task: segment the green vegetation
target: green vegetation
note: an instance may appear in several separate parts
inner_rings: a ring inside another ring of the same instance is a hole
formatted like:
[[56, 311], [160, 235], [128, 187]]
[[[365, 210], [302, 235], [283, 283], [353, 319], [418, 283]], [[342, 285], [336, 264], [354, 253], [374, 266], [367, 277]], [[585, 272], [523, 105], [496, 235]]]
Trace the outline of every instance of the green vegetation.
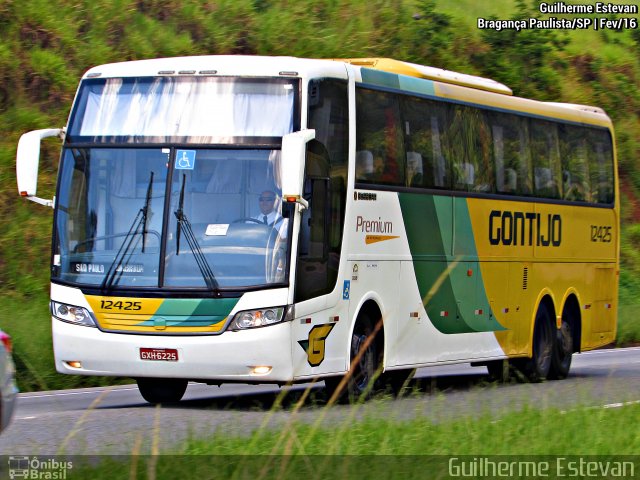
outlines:
[[[640, 87], [640, 30], [520, 31], [481, 31], [476, 28], [476, 17], [520, 18], [540, 15], [533, 0], [503, 0], [492, 2], [429, 0], [358, 0], [305, 2], [284, 0], [113, 0], [106, 2], [79, 1], [63, 3], [40, 0], [0, 0], [0, 219], [0, 326], [14, 335], [20, 389], [59, 388], [100, 383], [108, 380], [58, 376], [53, 370], [47, 305], [52, 211], [25, 201], [16, 196], [15, 151], [19, 135], [32, 129], [64, 126], [79, 77], [91, 66], [109, 62], [165, 56], [215, 54], [253, 54], [305, 56], [319, 58], [385, 56], [494, 78], [511, 86], [516, 94], [546, 100], [591, 104], [603, 107], [615, 121], [623, 191], [621, 299], [624, 313], [634, 310], [640, 290], [639, 223], [640, 213], [635, 203], [640, 191]], [[40, 167], [39, 197], [53, 197], [60, 146], [55, 140], [47, 140]], [[634, 314], [621, 315], [619, 342], [640, 342], [640, 328]]]
[[[579, 460], [578, 454], [591, 461], [634, 462], [635, 472], [640, 466], [638, 459], [624, 456], [635, 455], [640, 447], [640, 440], [632, 427], [640, 420], [640, 404], [629, 404], [618, 408], [593, 408], [581, 407], [565, 412], [552, 409], [542, 410], [529, 407], [497, 417], [491, 414], [436, 422], [429, 418], [419, 416], [411, 421], [404, 421], [383, 415], [369, 414], [360, 420], [358, 409], [336, 426], [331, 426], [320, 409], [313, 425], [293, 420], [283, 428], [259, 430], [248, 437], [230, 436], [224, 432], [218, 432], [209, 438], [192, 439], [170, 451], [161, 451], [161, 456], [133, 456], [127, 459], [106, 460], [98, 467], [70, 471], [70, 478], [119, 478], [127, 475], [131, 478], [174, 478], [192, 476], [199, 478], [299, 478], [318, 479], [334, 477], [338, 471], [340, 478], [371, 478], [372, 472], [385, 472], [384, 478], [449, 478], [449, 462], [452, 456], [467, 462], [484, 455], [493, 461], [524, 461], [549, 462], [552, 469], [558, 468], [557, 457], [544, 457], [571, 452], [561, 463], [561, 468], [567, 468], [566, 462]], [[435, 407], [446, 412], [445, 401]], [[289, 417], [295, 419], [295, 410]]]
[[[323, 427], [323, 414], [312, 425], [294, 423], [277, 432], [263, 430], [256, 432], [248, 442], [246, 438], [227, 438], [221, 433], [209, 439], [195, 439], [187, 443], [184, 450], [175, 453], [216, 455], [235, 455], [241, 452], [252, 455], [420, 455], [426, 452], [433, 455], [446, 455], [454, 452], [458, 455], [550, 455], [558, 452], [558, 446], [562, 444], [562, 451], [585, 455], [631, 455], [637, 453], [640, 441], [635, 434], [624, 428], [628, 421], [640, 419], [640, 405], [632, 404], [620, 409], [580, 408], [565, 412], [552, 409], [541, 410], [529, 407], [497, 418], [487, 413], [472, 417], [435, 423], [432, 419], [419, 417], [412, 422], [402, 422], [397, 419], [372, 417], [356, 422], [357, 411], [341, 425], [334, 427]], [[445, 400], [436, 409], [446, 410]], [[618, 432], [612, 438], [611, 431]], [[371, 445], [377, 446], [374, 452]]]

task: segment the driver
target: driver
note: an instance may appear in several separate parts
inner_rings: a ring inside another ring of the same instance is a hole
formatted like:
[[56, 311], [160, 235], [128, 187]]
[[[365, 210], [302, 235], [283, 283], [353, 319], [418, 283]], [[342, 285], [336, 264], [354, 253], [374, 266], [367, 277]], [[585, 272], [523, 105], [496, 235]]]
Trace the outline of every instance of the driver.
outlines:
[[281, 221], [282, 217], [279, 212], [275, 209], [277, 197], [274, 191], [268, 190], [264, 190], [258, 198], [260, 213], [252, 217], [254, 219], [262, 223], [270, 225], [274, 225], [277, 221]]
[[270, 190], [264, 190], [258, 198], [259, 202], [260, 213], [252, 217], [255, 220], [261, 223], [277, 228], [279, 233], [282, 238], [286, 238], [288, 220], [283, 218], [279, 211], [276, 208], [278, 201], [278, 197], [274, 191]]

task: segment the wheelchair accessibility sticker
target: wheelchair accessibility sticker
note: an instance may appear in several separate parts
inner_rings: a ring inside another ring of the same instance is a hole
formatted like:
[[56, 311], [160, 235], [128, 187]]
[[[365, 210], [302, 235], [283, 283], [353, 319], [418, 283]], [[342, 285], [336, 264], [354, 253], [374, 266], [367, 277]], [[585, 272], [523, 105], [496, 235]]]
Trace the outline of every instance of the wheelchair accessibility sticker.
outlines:
[[175, 169], [182, 169], [193, 170], [195, 166], [196, 151], [192, 150], [177, 150], [176, 155], [175, 165]]
[[350, 282], [349, 280], [345, 280], [344, 282], [343, 291], [343, 300], [349, 300], [350, 294]]

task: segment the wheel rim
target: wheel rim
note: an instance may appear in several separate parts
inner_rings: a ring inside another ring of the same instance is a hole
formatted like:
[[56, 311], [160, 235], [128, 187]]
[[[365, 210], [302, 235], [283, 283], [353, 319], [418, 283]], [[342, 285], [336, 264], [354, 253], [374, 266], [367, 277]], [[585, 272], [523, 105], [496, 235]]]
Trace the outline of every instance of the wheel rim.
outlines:
[[557, 357], [561, 363], [566, 363], [571, 356], [573, 349], [573, 339], [569, 323], [565, 321], [562, 324], [561, 328], [557, 334]]
[[359, 394], [363, 393], [367, 387], [371, 379], [372, 374], [374, 357], [373, 342], [369, 344], [365, 351], [360, 354], [362, 348], [366, 341], [367, 336], [363, 334], [358, 334], [354, 333], [352, 341], [352, 358], [356, 358], [360, 355], [359, 360], [354, 366], [354, 370], [352, 378], [355, 390]]
[[537, 359], [538, 371], [543, 374], [544, 374], [548, 371], [551, 364], [551, 361], [553, 349], [553, 342], [551, 338], [551, 329], [546, 325], [540, 325], [541, 331], [538, 336], [537, 347]]

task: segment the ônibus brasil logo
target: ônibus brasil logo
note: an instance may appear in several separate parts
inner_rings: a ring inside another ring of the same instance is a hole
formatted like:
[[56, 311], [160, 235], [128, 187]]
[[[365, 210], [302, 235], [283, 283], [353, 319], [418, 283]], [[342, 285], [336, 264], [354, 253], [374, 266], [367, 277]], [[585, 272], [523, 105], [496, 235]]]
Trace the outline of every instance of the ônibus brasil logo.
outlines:
[[67, 471], [72, 469], [73, 466], [71, 461], [63, 461], [48, 457], [44, 458], [24, 456], [10, 456], [8, 460], [9, 472], [10, 479], [22, 479], [63, 480], [67, 478]]

